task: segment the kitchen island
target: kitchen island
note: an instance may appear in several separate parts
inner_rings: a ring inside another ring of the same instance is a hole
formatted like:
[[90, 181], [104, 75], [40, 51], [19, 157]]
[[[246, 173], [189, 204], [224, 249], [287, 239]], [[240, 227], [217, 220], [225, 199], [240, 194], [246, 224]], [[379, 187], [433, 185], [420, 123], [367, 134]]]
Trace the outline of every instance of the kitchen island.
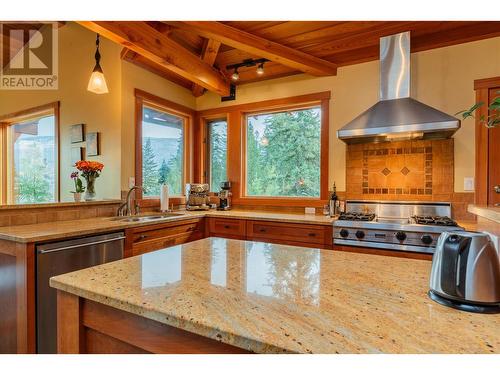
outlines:
[[232, 240], [212, 237], [51, 278], [50, 285], [58, 290], [58, 344], [60, 353], [94, 353], [98, 352], [137, 353], [240, 353], [244, 352], [267, 353], [500, 353], [500, 315], [481, 315], [454, 310], [435, 303], [427, 297], [430, 262], [426, 261], [296, 247], [259, 242]]

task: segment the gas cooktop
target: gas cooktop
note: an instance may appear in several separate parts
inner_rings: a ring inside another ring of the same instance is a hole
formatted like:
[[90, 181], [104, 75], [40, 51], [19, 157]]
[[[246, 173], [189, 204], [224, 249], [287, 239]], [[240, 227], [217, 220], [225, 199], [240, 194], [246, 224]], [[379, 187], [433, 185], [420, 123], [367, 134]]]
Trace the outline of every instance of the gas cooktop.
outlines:
[[463, 230], [457, 223], [450, 218], [451, 212], [451, 203], [420, 202], [346, 201], [347, 212], [340, 214], [338, 219], [333, 222], [334, 230], [333, 237], [336, 244], [418, 252], [433, 253], [438, 238], [443, 231], [458, 231]]

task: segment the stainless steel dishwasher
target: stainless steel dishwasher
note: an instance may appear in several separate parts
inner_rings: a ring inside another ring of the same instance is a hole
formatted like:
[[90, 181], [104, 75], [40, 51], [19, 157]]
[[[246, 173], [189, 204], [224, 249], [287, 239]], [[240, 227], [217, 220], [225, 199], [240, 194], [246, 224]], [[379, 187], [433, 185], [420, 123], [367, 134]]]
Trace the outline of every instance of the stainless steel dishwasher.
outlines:
[[54, 276], [94, 266], [123, 258], [124, 241], [125, 237], [123, 232], [107, 234], [38, 245], [36, 247], [36, 309], [37, 353], [57, 353], [57, 319], [56, 290], [49, 286], [49, 279]]

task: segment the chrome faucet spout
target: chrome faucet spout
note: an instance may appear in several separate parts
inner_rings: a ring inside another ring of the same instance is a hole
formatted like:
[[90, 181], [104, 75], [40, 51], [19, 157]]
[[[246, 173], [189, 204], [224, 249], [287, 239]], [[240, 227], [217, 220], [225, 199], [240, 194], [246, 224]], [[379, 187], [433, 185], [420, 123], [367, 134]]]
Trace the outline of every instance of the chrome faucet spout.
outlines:
[[[120, 216], [132, 216], [131, 201], [132, 192], [139, 189], [146, 193], [146, 190], [141, 186], [132, 186], [134, 187], [130, 188], [127, 194], [126, 200], [118, 209], [117, 215]], [[137, 208], [136, 208], [134, 213], [137, 214]]]

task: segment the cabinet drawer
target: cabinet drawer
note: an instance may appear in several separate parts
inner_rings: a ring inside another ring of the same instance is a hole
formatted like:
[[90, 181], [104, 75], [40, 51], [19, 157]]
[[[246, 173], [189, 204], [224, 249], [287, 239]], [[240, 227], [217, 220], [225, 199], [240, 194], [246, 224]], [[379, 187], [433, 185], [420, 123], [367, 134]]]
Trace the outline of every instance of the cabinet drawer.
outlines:
[[287, 242], [294, 243], [299, 242], [305, 244], [323, 245], [328, 243], [328, 227], [318, 225], [298, 224], [281, 223], [262, 221], [247, 221], [247, 233], [248, 239], [264, 239], [277, 240], [284, 243]]
[[175, 235], [167, 237], [160, 238], [150, 241], [143, 242], [132, 245], [132, 256], [140, 255], [146, 253], [189, 242], [198, 240], [204, 238], [204, 233], [200, 231], [195, 231], [187, 234]]
[[246, 228], [245, 226], [246, 220], [233, 219], [211, 218], [209, 220], [209, 231], [211, 236], [215, 236], [219, 235], [224, 237], [241, 238], [245, 237]]
[[192, 222], [176, 223], [166, 226], [157, 226], [153, 229], [149, 228], [144, 230], [135, 230], [132, 236], [132, 243], [135, 244], [152, 241], [163, 238], [167, 237], [184, 235], [189, 234], [196, 231], [203, 232], [203, 228], [201, 220], [197, 220]]

